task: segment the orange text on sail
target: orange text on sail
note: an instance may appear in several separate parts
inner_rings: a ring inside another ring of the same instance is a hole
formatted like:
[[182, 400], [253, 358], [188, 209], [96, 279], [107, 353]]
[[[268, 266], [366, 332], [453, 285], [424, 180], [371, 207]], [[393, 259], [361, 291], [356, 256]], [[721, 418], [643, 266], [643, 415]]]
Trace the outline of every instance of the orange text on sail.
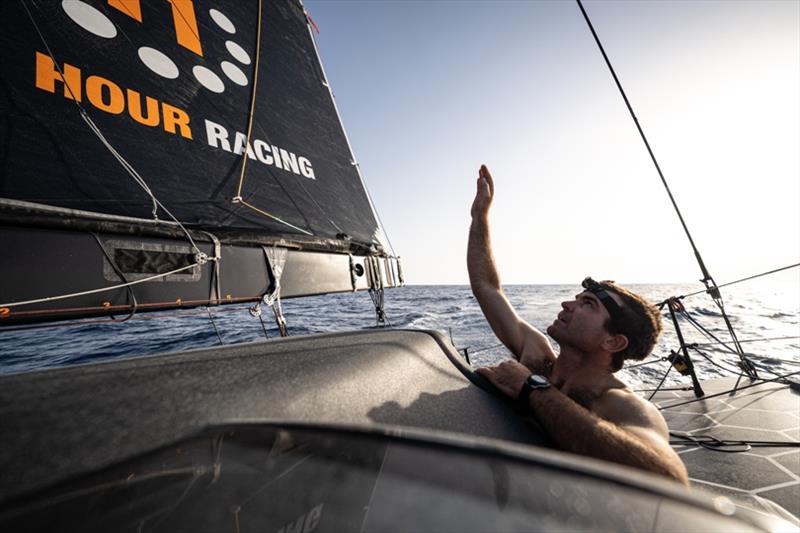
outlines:
[[162, 126], [165, 131], [174, 134], [179, 134], [185, 138], [193, 139], [189, 116], [184, 110], [149, 96], [144, 96], [138, 91], [128, 88], [124, 89], [112, 81], [97, 75], [90, 75], [84, 80], [80, 69], [67, 63], [59, 70], [50, 56], [36, 52], [36, 88], [55, 94], [58, 84], [63, 85], [63, 94], [65, 98], [83, 102], [85, 98], [93, 106], [101, 111], [112, 114], [121, 114], [125, 112], [138, 123], [152, 127]]

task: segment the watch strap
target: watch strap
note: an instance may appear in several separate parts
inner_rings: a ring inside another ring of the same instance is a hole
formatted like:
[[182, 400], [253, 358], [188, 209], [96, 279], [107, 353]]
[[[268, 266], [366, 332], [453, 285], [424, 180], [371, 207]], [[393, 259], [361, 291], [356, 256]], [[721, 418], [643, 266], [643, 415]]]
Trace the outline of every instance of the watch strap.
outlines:
[[532, 373], [525, 380], [517, 398], [518, 402], [523, 409], [528, 410], [530, 407], [529, 401], [532, 391], [538, 389], [545, 389], [550, 387], [550, 383], [546, 376]]
[[529, 400], [531, 393], [533, 389], [526, 379], [523, 383], [522, 389], [520, 391], [518, 395], [517, 400], [520, 405], [523, 409], [529, 409]]

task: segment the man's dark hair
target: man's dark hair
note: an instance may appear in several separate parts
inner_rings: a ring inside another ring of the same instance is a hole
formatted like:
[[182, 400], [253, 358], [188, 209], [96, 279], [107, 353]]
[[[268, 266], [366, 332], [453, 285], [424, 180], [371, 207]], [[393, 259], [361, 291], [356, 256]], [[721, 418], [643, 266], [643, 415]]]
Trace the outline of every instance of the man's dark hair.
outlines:
[[613, 334], [624, 334], [628, 340], [628, 346], [623, 350], [612, 354], [611, 372], [616, 372], [621, 369], [626, 359], [642, 360], [652, 352], [662, 330], [660, 311], [640, 296], [616, 284], [610, 280], [605, 280], [597, 283], [606, 290], [614, 293], [620, 297], [622, 301], [621, 311], [624, 317], [624, 325], [620, 327], [616, 325], [609, 319], [606, 324], [606, 328]]

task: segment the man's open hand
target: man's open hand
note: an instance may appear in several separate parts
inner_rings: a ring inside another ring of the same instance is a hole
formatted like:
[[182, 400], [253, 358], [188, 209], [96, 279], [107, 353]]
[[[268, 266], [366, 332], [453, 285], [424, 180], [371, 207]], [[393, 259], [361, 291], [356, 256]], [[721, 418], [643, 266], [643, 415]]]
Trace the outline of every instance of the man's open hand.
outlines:
[[492, 177], [488, 169], [485, 165], [481, 165], [477, 182], [477, 188], [476, 195], [471, 208], [471, 215], [473, 218], [487, 215], [494, 195], [494, 186]]

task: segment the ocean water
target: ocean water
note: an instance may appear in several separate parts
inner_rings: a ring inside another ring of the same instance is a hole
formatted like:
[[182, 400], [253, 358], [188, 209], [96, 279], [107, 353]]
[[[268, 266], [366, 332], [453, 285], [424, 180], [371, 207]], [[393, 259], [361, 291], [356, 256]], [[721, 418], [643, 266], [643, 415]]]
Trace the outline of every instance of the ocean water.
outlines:
[[[14, 373], [95, 361], [133, 357], [225, 344], [260, 341], [278, 338], [271, 311], [264, 306], [261, 318], [252, 316], [248, 304], [221, 307], [188, 309], [167, 313], [142, 313], [125, 322], [86, 320], [53, 327], [0, 332], [0, 373]], [[752, 283], [723, 288], [726, 308], [742, 345], [764, 377], [800, 371], [800, 294], [797, 284]], [[444, 332], [462, 353], [466, 349], [474, 366], [495, 364], [511, 356], [494, 336], [468, 286], [448, 285], [444, 286], [408, 286], [386, 291], [385, 310], [392, 327], [434, 329]], [[290, 335], [298, 335], [375, 327], [374, 309], [368, 293], [360, 292], [282, 300]], [[505, 287], [506, 294], [521, 317], [544, 332], [559, 311], [561, 302], [572, 298], [580, 289], [575, 285], [516, 285]], [[699, 343], [708, 360], [695, 351], [690, 352], [701, 380], [734, 374], [738, 358], [694, 329], [687, 321], [680, 320], [681, 328], [687, 343]], [[665, 313], [663, 335], [650, 364], [623, 369], [620, 374], [633, 388], [646, 389], [659, 383], [669, 366], [660, 359], [679, 347], [672, 322]], [[687, 310], [722, 341], [730, 340], [718, 309], [704, 293], [684, 300]], [[702, 285], [651, 284], [629, 286], [655, 303], [672, 296], [696, 292]], [[664, 383], [669, 386], [688, 386], [692, 381], [672, 370]]]

